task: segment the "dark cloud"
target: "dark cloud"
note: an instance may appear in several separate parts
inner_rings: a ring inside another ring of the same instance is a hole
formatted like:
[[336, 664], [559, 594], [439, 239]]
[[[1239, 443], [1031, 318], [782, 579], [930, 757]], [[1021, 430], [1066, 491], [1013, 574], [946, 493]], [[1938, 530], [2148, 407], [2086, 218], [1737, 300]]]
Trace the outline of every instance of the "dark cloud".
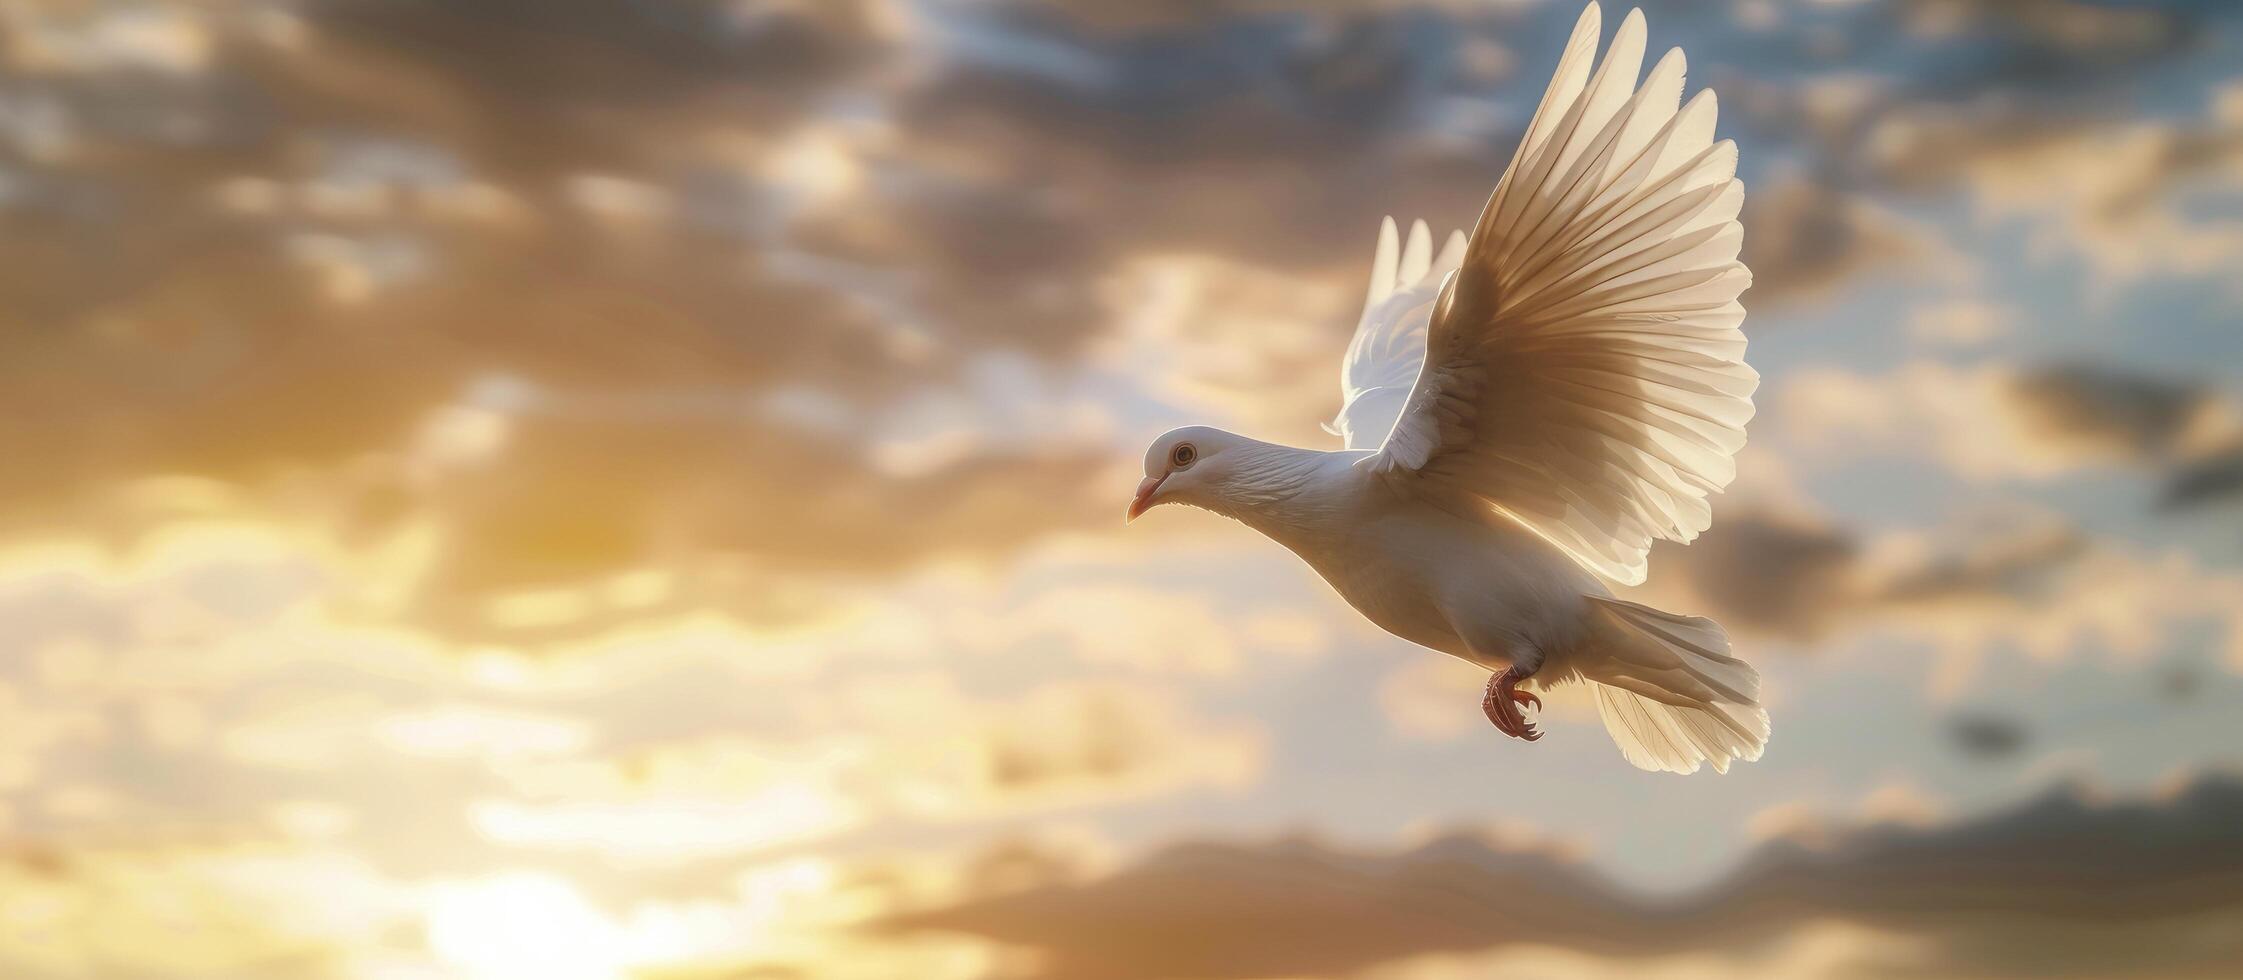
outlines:
[[2222, 392], [2194, 380], [2084, 364], [2065, 364], [2024, 372], [2009, 381], [2009, 404], [2029, 433], [2079, 456], [2133, 463], [2161, 474], [2159, 509], [2174, 510], [2222, 501], [2243, 488], [2243, 453], [2232, 446], [2205, 449], [2206, 436], [2232, 407]]
[[[1752, 72], [1717, 67], [1714, 82], [1750, 129], [1745, 141], [1766, 153], [1795, 148], [1826, 202], [1807, 225], [1826, 229], [1801, 241], [1846, 244], [1835, 201], [1859, 210], [1869, 201], [1941, 200], [1961, 190], [1996, 208], [2030, 211], [2062, 220], [2061, 235], [2104, 265], [2135, 275], [2205, 261], [2199, 244], [2173, 234], [2159, 213], [2202, 179], [2230, 171], [2243, 145], [2221, 91], [2230, 73], [2215, 39], [2237, 27], [2235, 6], [2191, 0], [2113, 5], [2071, 0], [1916, 0], [1791, 13], [1750, 57]], [[1760, 254], [1781, 263], [1789, 246], [1779, 218], [1762, 217], [1780, 233]], [[2185, 92], [2205, 109], [2180, 109], [2150, 92]], [[1875, 263], [1837, 265], [1823, 265], [1837, 275], [1875, 268]], [[1759, 229], [1747, 218], [1749, 250]], [[1843, 280], [1808, 278], [1818, 286]]]
[[2214, 173], [2243, 153], [2243, 135], [2230, 120], [2213, 115], [2199, 120], [2170, 120], [2147, 128], [2127, 126], [2142, 117], [2117, 109], [2082, 110], [2077, 107], [2023, 104], [2011, 99], [2001, 98], [1954, 104], [1906, 105], [1885, 110], [1865, 137], [1875, 145], [1856, 148], [1868, 179], [1877, 185], [1904, 191], [1937, 191], [1979, 174], [1995, 178], [2024, 171], [2037, 159], [2052, 159], [2065, 166], [2132, 140], [2123, 157], [2108, 157], [2109, 167], [2079, 190], [2091, 192], [2089, 219], [2111, 226], [2140, 215], [2147, 207], [2193, 179]]
[[[963, 60], [898, 100], [898, 123], [916, 160], [956, 160], [1010, 193], [1029, 187], [1055, 198], [1108, 249], [1212, 252], [1302, 273], [1359, 276], [1367, 230], [1386, 212], [1467, 223], [1500, 176], [1521, 118], [1495, 132], [1465, 132], [1432, 111], [1445, 95], [1492, 109], [1495, 93], [1458, 91], [1470, 76], [1460, 51], [1493, 30], [1492, 22], [1469, 21], [1431, 10], [1401, 10], [1322, 20], [1262, 18], [1214, 26], [1200, 32], [1116, 38], [1043, 17], [1012, 17], [980, 24], [992, 47], [1039, 44], [1051, 65], [1031, 71], [1004, 62]], [[1507, 107], [1533, 96], [1523, 90], [1503, 93]]]
[[1714, 890], [1716, 909], [1751, 916], [1755, 927], [1833, 917], [1922, 938], [1941, 960], [1926, 973], [2103, 976], [2217, 973], [2243, 966], [2243, 943], [2193, 938], [2203, 923], [2243, 918], [2243, 858], [2237, 835], [2243, 824], [2243, 783], [2229, 776], [2202, 779], [2168, 799], [2099, 805], [2063, 789], [2009, 812], [1935, 828], [1871, 827], [1844, 836], [1828, 846], [1772, 845], [1730, 882]]
[[2020, 374], [2009, 383], [2010, 403], [2033, 433], [2048, 440], [2069, 443], [2100, 454], [2127, 460], [2149, 460], [2165, 456], [2215, 402], [2212, 392], [2190, 383], [2092, 365], [2069, 363]]
[[1903, 0], [1790, 10], [1780, 23], [1761, 33], [1716, 38], [1716, 44], [1751, 45], [1752, 73], [1723, 69], [1715, 84], [1740, 97], [1775, 140], [1806, 137], [1822, 169], [1849, 185], [1876, 174], [1896, 129], [1926, 118], [1969, 118], [1982, 127], [1950, 129], [1917, 160], [1928, 167], [1957, 166], [2028, 131], [2064, 132], [2121, 118], [2142, 90], [2132, 84], [2193, 59], [2212, 60], [2219, 49], [2209, 42], [2235, 13], [2229, 5], [2198, 0], [2108, 4], [2082, 0]]
[[1791, 640], [1816, 640], [1858, 607], [1859, 544], [1853, 535], [1841, 529], [1766, 512], [1729, 513], [1687, 547], [1670, 546], [1653, 562], [1654, 574], [1662, 581], [1673, 577], [1684, 582], [1704, 612], [1730, 627]]
[[1353, 854], [1301, 839], [1265, 845], [1188, 844], [1166, 849], [1108, 878], [1080, 885], [1037, 888], [892, 920], [886, 929], [962, 931], [1037, 949], [1047, 955], [1043, 974], [1056, 977], [1223, 977], [1336, 975], [1416, 953], [1481, 949], [1510, 934], [1570, 945], [1624, 947], [1625, 937], [1600, 937], [1598, 928], [1628, 917], [1630, 905], [1618, 892], [1569, 863], [1544, 853], [1499, 851], [1474, 838], [1457, 836], [1397, 855]]
[[[387, 119], [417, 128], [453, 121], [467, 126], [444, 134], [507, 159], [508, 169], [573, 166], [661, 148], [655, 141], [616, 137], [653, 135], [675, 125], [704, 126], [729, 113], [739, 122], [766, 123], [799, 116], [818, 96], [893, 56], [901, 25], [886, 0], [836, 0], [815, 4], [771, 3], [724, 4], [681, 0], [605, 3], [594, 0], [478, 0], [472, 4], [433, 0], [332, 0], [311, 7], [319, 37], [313, 55], [350, 61], [342, 67], [285, 66], [280, 70], [326, 84], [311, 107], [329, 113], [342, 106], [362, 115], [358, 124]], [[360, 73], [392, 69], [403, 76], [402, 92], [356, 87]]]
[[1958, 713], [1948, 721], [1947, 728], [1956, 748], [1965, 755], [1979, 759], [1998, 759], [2012, 757], [2027, 744], [2031, 733], [2022, 723], [2008, 716], [1979, 712]]
[[2094, 549], [2093, 541], [2067, 525], [2038, 525], [1968, 530], [1928, 553], [1905, 562], [1871, 565], [1860, 535], [1849, 529], [1803, 518], [1748, 510], [1727, 514], [1690, 546], [1668, 546], [1654, 561], [1651, 588], [1678, 587], [1685, 595], [1677, 602], [1743, 632], [1799, 642], [1817, 642], [1836, 631], [1876, 617], [1953, 610], [2021, 608], [2048, 601], [2069, 582], [2068, 576]]
[[1930, 249], [1923, 237], [1909, 228], [1901, 219], [1876, 207], [1868, 199], [1815, 179], [1791, 175], [1749, 192], [1742, 221], [1747, 231], [1742, 259], [1755, 275], [1750, 300], [1756, 304], [1776, 305], [1822, 298], [1872, 270], [1897, 268], [1929, 257]]
[[2176, 509], [2216, 503], [2243, 494], [2243, 447], [2232, 447], [2189, 462], [2178, 467], [2168, 477], [2161, 492], [2160, 503], [2165, 508]]
[[[1358, 0], [1142, 0], [1014, 0], [1014, 5], [1035, 16], [1048, 17], [1102, 32], [1129, 35], [1164, 35], [1196, 30], [1204, 31], [1227, 22], [1313, 18], [1330, 23], [1360, 17], [1384, 8], [1434, 7], [1440, 4], [1403, 0], [1383, 3]], [[1495, 13], [1517, 13], [1499, 10]]]
[[2057, 579], [2091, 547], [2088, 539], [2071, 527], [2040, 527], [1991, 535], [1968, 542], [1962, 549], [1945, 553], [1888, 577], [1874, 591], [1875, 600], [1898, 608], [1921, 608], [1942, 605], [2033, 602], [2047, 597], [2055, 589]]
[[2167, 701], [2178, 704], [2193, 701], [2207, 684], [2204, 668], [2200, 665], [2189, 661], [2172, 664], [2160, 670], [2156, 681], [2157, 693]]
[[[791, 192], [756, 168], [818, 106], [883, 72], [906, 24], [885, 4], [334, 2], [306, 4], [300, 28], [277, 34], [244, 11], [184, 12], [212, 41], [206, 61], [177, 76], [109, 70], [8, 80], [8, 91], [49, 100], [73, 137], [62, 149], [0, 161], [0, 372], [9, 422], [0, 422], [0, 534], [86, 528], [123, 543], [165, 519], [116, 510], [112, 490], [155, 476], [209, 479], [251, 501], [276, 500], [361, 549], [433, 525], [442, 540], [414, 614], [452, 630], [472, 628], [486, 600], [513, 590], [584, 585], [655, 562], [776, 571], [876, 572], [937, 555], [998, 555], [1042, 533], [1092, 521], [1097, 448], [1046, 439], [1030, 449], [961, 443], [939, 464], [899, 472], [875, 458], [876, 423], [901, 400], [931, 391], [976, 397], [963, 372], [987, 353], [1066, 351], [1098, 322], [1083, 296], [1096, 266], [1067, 244], [1090, 229], [1054, 223], [1029, 200], [984, 189], [912, 195], [916, 210], [873, 216], [876, 245], [851, 270], [783, 239]], [[495, 377], [543, 390], [600, 392], [602, 401], [564, 416], [507, 414], [502, 442], [468, 470], [433, 480], [414, 453], [427, 425]], [[635, 398], [684, 390], [734, 393], [723, 413], [639, 410]], [[1078, 290], [1046, 296], [1007, 277], [1030, 264]], [[811, 426], [769, 407], [791, 392], [816, 393]], [[880, 286], [899, 277], [925, 284], [904, 298], [936, 316], [896, 306]]]
[[1041, 953], [1042, 975], [1072, 977], [1342, 975], [1385, 961], [1429, 953], [1547, 946], [1616, 958], [1749, 950], [1811, 925], [1845, 922], [1906, 940], [1908, 956], [1849, 963], [1865, 973], [1992, 976], [2213, 976], [2243, 965], [2243, 781], [2210, 777], [2165, 800], [2099, 804], [2063, 790], [2004, 813], [1932, 827], [1869, 825], [1765, 846], [1725, 881], [1671, 900], [1650, 900], [1616, 890], [1585, 868], [1543, 853], [1504, 851], [1464, 836], [1397, 853], [1352, 853], [1301, 840], [1261, 845], [1193, 844], [1169, 848], [1099, 880], [1047, 886], [892, 918], [883, 931], [963, 931]]
[[[2199, 14], [2213, 5], [2190, 1], [2119, 6], [2072, 0], [1907, 0], [1873, 16], [1889, 16], [1901, 28], [1898, 39], [1933, 45], [1935, 69], [1915, 82], [1927, 93], [1951, 97], [1992, 89], [2029, 89], [2051, 85], [2078, 86], [2110, 72], [2147, 68], [2190, 43], [2201, 21]], [[1971, 66], [1962, 55], [1972, 52], [1980, 63]]]

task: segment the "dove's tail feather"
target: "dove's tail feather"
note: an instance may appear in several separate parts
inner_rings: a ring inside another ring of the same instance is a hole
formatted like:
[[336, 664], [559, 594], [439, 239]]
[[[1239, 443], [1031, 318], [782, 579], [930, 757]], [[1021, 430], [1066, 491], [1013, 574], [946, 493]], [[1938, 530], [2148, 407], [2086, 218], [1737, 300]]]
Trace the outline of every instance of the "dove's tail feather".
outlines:
[[1625, 758], [1640, 769], [1692, 773], [1705, 760], [1724, 773], [1733, 759], [1751, 761], [1760, 758], [1770, 730], [1768, 714], [1758, 705], [1759, 676], [1752, 667], [1731, 655], [1725, 631], [1709, 619], [1672, 614], [1624, 600], [1590, 596], [1593, 614], [1600, 618], [1596, 667], [1586, 672], [1594, 687], [1603, 721]]

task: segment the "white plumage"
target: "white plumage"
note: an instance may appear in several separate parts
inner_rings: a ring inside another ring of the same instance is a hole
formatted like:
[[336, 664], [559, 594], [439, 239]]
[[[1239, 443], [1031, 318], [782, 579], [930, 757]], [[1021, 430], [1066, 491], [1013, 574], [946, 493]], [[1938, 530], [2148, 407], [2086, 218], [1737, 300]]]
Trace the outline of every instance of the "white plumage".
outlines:
[[1769, 730], [1752, 669], [1734, 658], [1718, 625], [1612, 598], [1603, 581], [1640, 584], [1653, 540], [1690, 541], [1712, 521], [1706, 498], [1731, 482], [1758, 376], [1744, 361], [1740, 208], [1734, 144], [1712, 140], [1717, 105], [1709, 90], [1682, 104], [1684, 56], [1672, 49], [1637, 83], [1646, 41], [1642, 14], [1631, 11], [1598, 64], [1599, 8], [1586, 8], [1520, 145], [1469, 236], [1453, 232], [1437, 256], [1423, 221], [1401, 242], [1391, 218], [1381, 227], [1364, 313], [1342, 368], [1343, 409], [1327, 427], [1344, 440], [1339, 453], [1285, 448], [1198, 426], [1175, 430], [1154, 443], [1132, 513], [1172, 499], [1234, 516], [1297, 552], [1361, 612], [1389, 632], [1493, 670], [1486, 709], [1499, 728], [1524, 738], [1540, 737], [1516, 707], [1539, 702], [1512, 688], [1591, 680], [1606, 726], [1630, 763], [1678, 773], [1758, 757]]

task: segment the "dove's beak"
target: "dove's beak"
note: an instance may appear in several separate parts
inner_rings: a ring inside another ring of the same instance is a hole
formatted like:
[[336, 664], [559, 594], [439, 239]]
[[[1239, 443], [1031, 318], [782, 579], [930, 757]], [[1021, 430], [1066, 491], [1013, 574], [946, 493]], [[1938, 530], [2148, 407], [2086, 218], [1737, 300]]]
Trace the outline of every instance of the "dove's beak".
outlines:
[[1160, 487], [1165, 477], [1147, 477], [1139, 485], [1129, 506], [1125, 523], [1135, 520], [1154, 504], [1154, 496]]

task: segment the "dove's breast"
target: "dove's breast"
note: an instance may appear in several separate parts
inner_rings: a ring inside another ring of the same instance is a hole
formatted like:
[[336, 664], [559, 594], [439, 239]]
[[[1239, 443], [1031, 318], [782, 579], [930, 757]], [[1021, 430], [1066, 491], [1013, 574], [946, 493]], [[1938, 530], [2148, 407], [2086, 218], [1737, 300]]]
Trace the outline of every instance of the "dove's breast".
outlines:
[[1405, 640], [1497, 670], [1508, 665], [1510, 652], [1522, 642], [1561, 656], [1582, 634], [1588, 595], [1608, 592], [1586, 571], [1526, 529], [1462, 520], [1441, 510], [1408, 499], [1384, 500], [1373, 497], [1316, 541], [1285, 542], [1315, 569], [1347, 602], [1377, 626]]

